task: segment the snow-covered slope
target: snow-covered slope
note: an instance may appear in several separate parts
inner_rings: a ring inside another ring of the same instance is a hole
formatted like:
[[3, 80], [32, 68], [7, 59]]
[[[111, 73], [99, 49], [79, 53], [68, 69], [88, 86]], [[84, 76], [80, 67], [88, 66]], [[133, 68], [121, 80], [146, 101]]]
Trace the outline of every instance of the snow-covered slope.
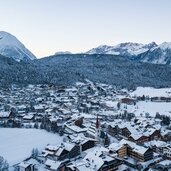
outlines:
[[152, 48], [157, 47], [157, 44], [154, 42], [153, 42], [149, 44], [145, 44], [147, 45], [137, 43], [133, 43], [127, 42], [129, 43], [122, 43], [115, 46], [112, 46], [102, 45], [96, 48], [94, 48], [87, 52], [85, 53], [92, 54], [109, 54], [125, 56], [136, 56], [140, 54], [144, 53], [148, 51]]
[[165, 42], [159, 45], [158, 45], [154, 42], [148, 44], [130, 43], [122, 43], [115, 46], [112, 46], [102, 45], [96, 48], [94, 48], [85, 53], [88, 54], [108, 54], [117, 55], [125, 57], [138, 61], [151, 63], [158, 64], [171, 64], [171, 43]]
[[14, 36], [9, 33], [2, 31], [0, 31], [0, 53], [1, 55], [15, 59], [16, 61], [20, 61], [22, 60], [26, 61], [36, 59], [36, 58], [22, 43]]
[[141, 61], [146, 62], [157, 64], [171, 64], [171, 43], [165, 42], [161, 44], [156, 47], [153, 48], [149, 50], [146, 54], [142, 54], [140, 57]]

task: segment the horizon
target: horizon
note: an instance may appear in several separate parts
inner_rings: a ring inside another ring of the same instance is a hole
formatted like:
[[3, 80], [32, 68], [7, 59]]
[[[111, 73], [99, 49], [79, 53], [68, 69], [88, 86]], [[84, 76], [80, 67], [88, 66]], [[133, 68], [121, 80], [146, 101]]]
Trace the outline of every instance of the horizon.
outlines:
[[67, 0], [60, 1], [52, 0], [53, 1], [39, 0], [35, 1], [33, 0], [27, 1], [15, 0], [13, 1], [8, 0], [0, 2], [1, 17], [0, 15], [1, 25], [0, 29], [10, 33], [16, 37], [38, 58], [39, 58], [55, 54], [56, 52], [67, 51], [74, 53], [80, 53], [85, 52], [100, 45], [106, 45], [113, 46], [121, 43], [130, 42], [146, 44], [148, 43], [155, 42], [158, 44], [171, 41], [171, 36], [170, 32], [171, 26], [170, 20], [171, 16], [170, 10], [171, 4], [170, 0], [165, 0], [164, 4], [162, 0], [150, 0], [152, 1], [145, 0], [141, 2], [137, 2], [136, 0], [120, 0], [122, 1], [110, 0], [105, 1], [94, 0], [93, 2], [89, 0], [85, 1], [77, 0], [71, 2]]

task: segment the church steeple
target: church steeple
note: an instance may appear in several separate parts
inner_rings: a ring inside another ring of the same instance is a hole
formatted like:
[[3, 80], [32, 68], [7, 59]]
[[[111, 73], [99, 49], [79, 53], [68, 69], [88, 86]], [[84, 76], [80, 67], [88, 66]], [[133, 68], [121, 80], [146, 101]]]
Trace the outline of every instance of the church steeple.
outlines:
[[98, 113], [97, 115], [96, 122], [96, 129], [99, 129], [100, 125], [98, 117]]
[[96, 125], [96, 139], [97, 143], [100, 143], [100, 128], [99, 130], [100, 126], [100, 122], [98, 117], [98, 113], [97, 115], [96, 122], [95, 127]]

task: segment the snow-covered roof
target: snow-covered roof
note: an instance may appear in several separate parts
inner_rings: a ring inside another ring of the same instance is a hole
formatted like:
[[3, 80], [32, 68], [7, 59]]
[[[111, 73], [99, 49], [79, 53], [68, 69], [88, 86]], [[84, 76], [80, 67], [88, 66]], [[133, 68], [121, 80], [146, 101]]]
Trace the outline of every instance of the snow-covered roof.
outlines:
[[22, 162], [17, 166], [24, 168], [26, 168], [32, 164], [26, 162]]
[[32, 115], [26, 115], [22, 118], [28, 120], [34, 119], [32, 118], [35, 116]]
[[47, 159], [45, 163], [45, 165], [49, 166], [51, 168], [49, 169], [56, 170], [60, 167], [61, 163], [61, 162], [48, 159]]
[[171, 161], [169, 160], [165, 160], [158, 163], [161, 165], [166, 166], [167, 166], [171, 165]]
[[137, 153], [143, 154], [149, 149], [142, 146], [140, 146], [133, 142], [128, 141], [124, 139], [123, 139], [118, 143], [112, 143], [109, 147], [110, 150], [115, 151], [119, 150], [123, 145], [127, 145], [131, 147], [132, 151], [135, 151]]
[[1, 118], [5, 117], [9, 117], [10, 113], [11, 112], [0, 111], [0, 116]]

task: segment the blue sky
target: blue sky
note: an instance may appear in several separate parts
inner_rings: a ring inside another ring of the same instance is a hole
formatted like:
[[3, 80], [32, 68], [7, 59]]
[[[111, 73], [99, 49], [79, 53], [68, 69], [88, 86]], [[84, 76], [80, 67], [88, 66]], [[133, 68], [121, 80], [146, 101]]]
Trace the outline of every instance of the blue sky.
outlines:
[[6, 31], [12, 33], [28, 47], [37, 57], [41, 57], [51, 55], [58, 51], [83, 52], [102, 44], [114, 45], [123, 42], [135, 42], [148, 43], [154, 41], [158, 43], [166, 41], [171, 42], [171, 0], [4, 0], [0, 0], [0, 13], [1, 11], [0, 20], [0, 30]]

